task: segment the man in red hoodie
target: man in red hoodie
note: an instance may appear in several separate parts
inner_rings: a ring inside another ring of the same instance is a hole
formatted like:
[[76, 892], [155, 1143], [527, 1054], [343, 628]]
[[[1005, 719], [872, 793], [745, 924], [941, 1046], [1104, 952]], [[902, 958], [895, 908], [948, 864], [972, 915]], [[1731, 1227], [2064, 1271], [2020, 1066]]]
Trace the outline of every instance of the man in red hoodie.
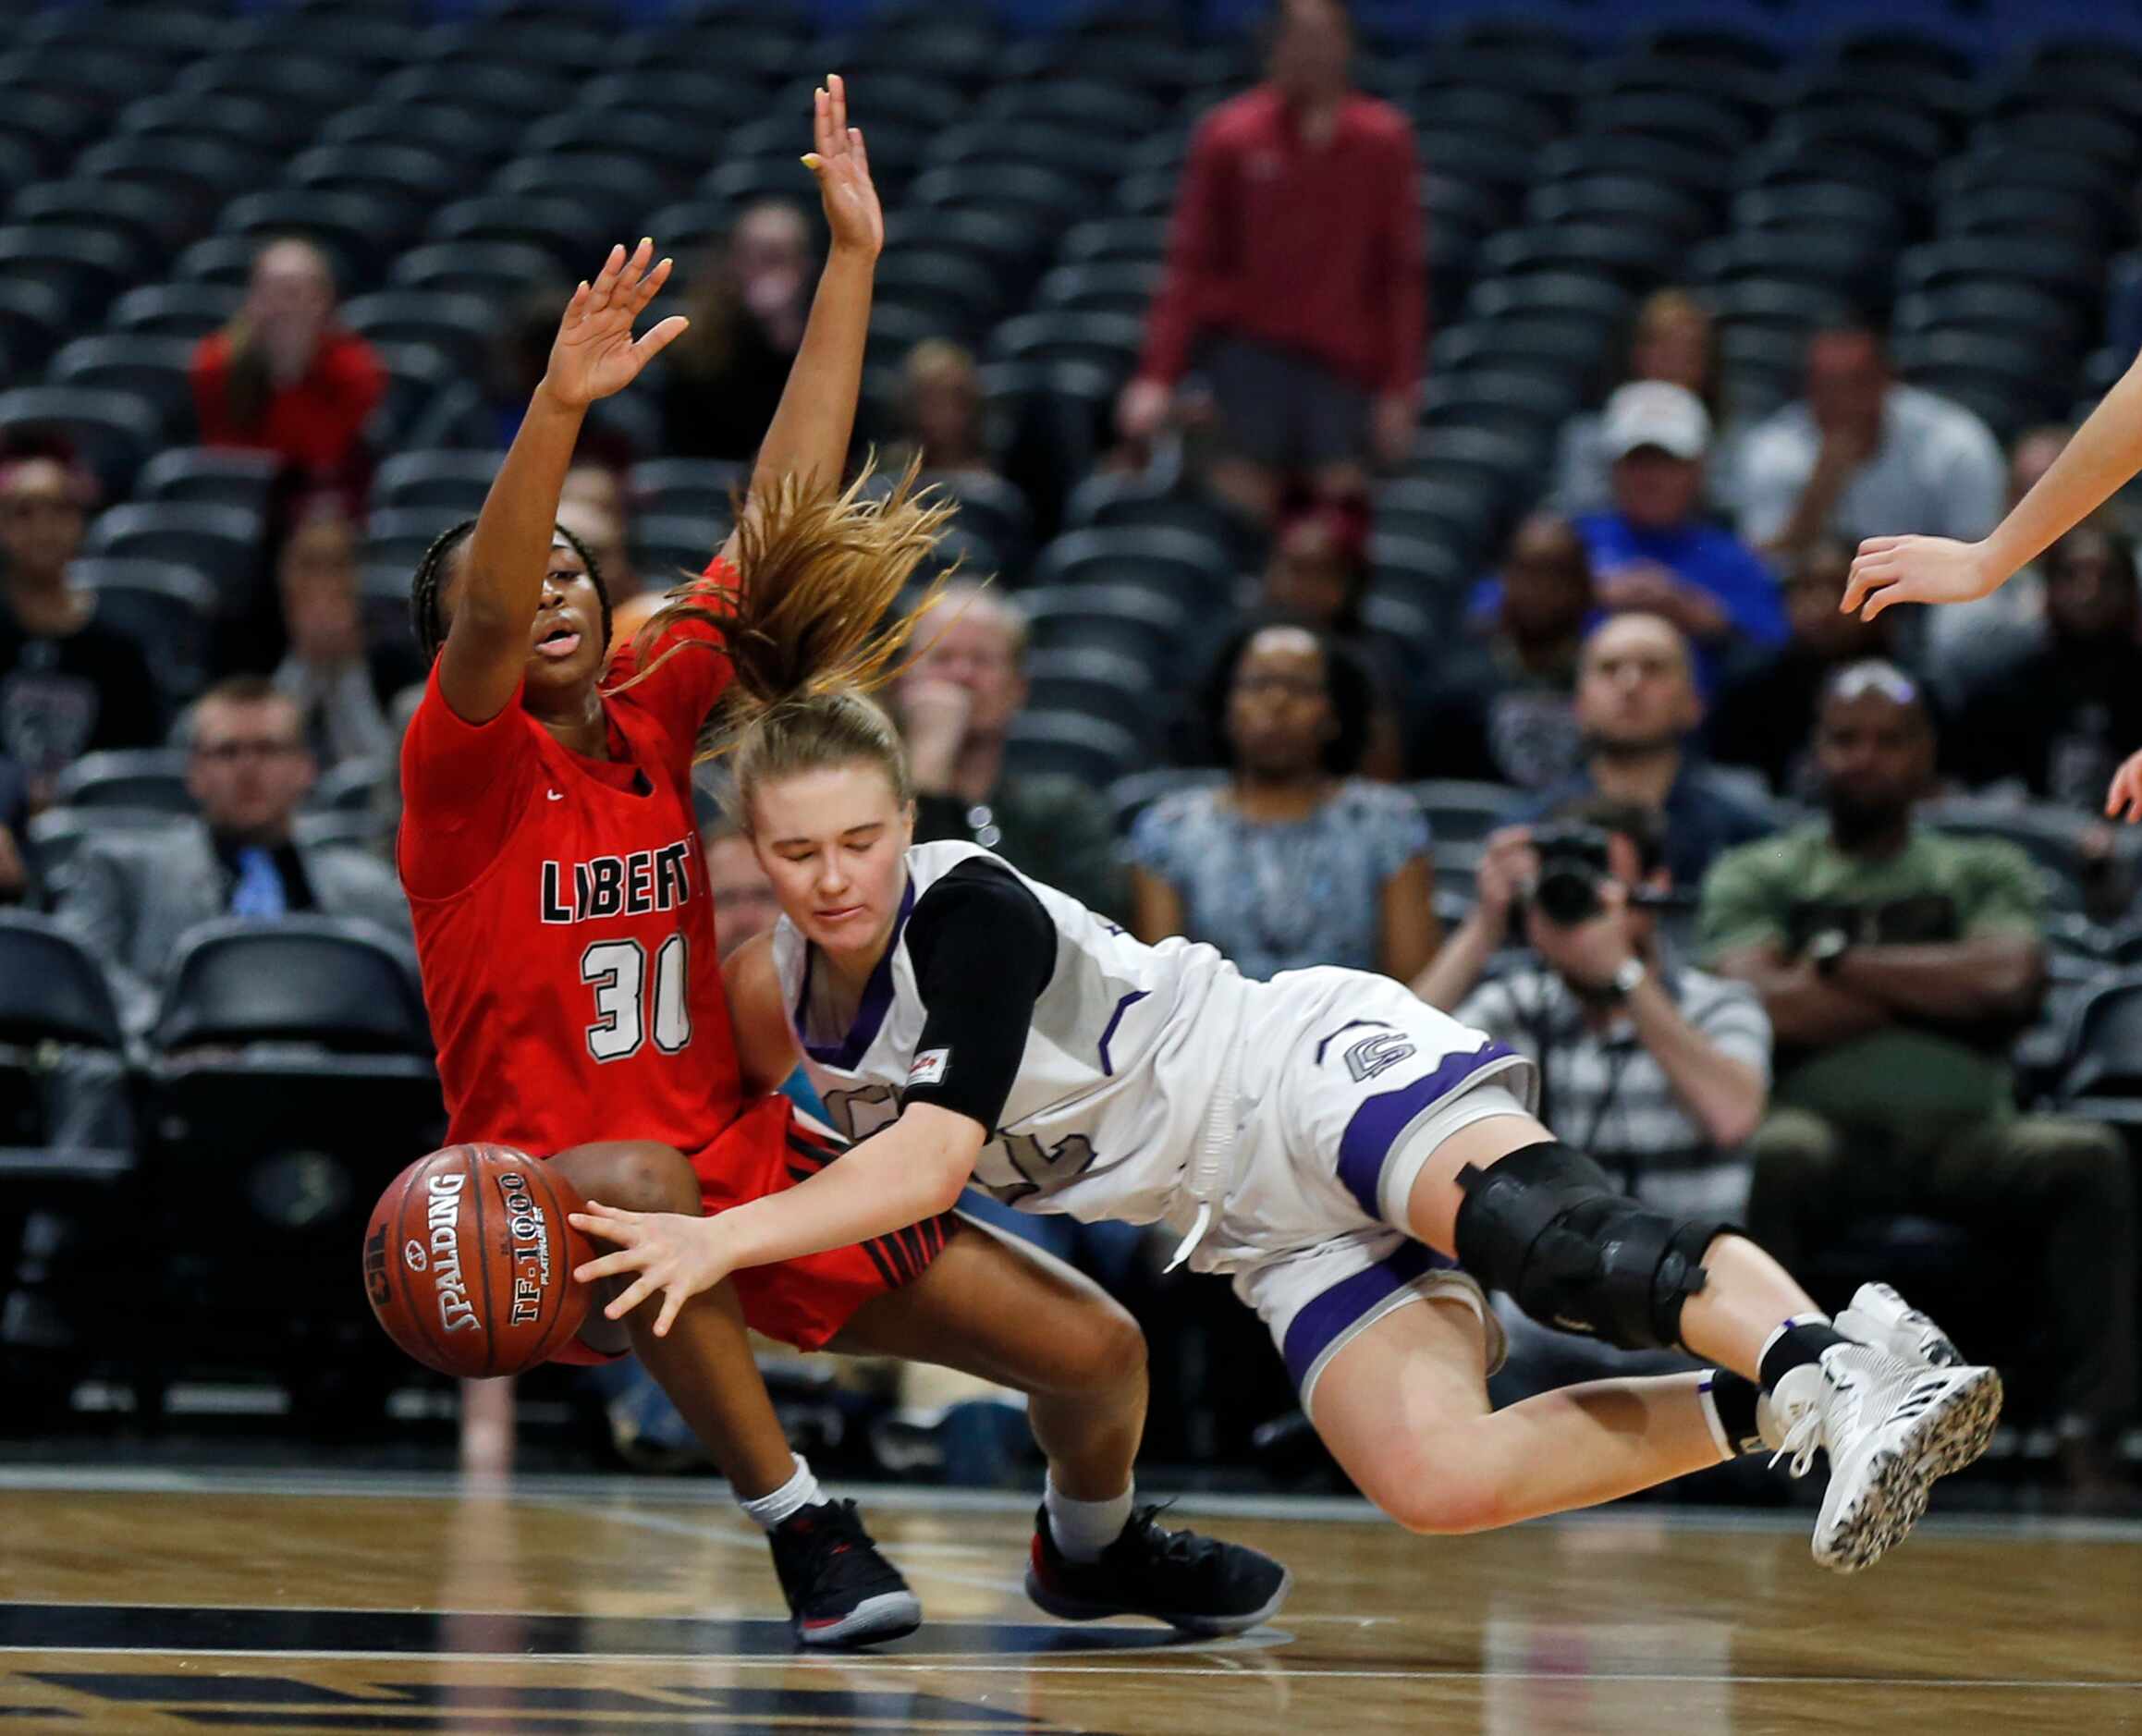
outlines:
[[1304, 475], [1327, 491], [1359, 488], [1366, 458], [1389, 466], [1403, 460], [1414, 427], [1424, 337], [1426, 275], [1411, 123], [1398, 109], [1351, 89], [1352, 30], [1343, 0], [1279, 0], [1270, 21], [1267, 80], [1206, 116], [1193, 141], [1173, 220], [1166, 272], [1149, 315], [1144, 359], [1118, 405], [1120, 431], [1133, 442], [1148, 440], [1176, 410], [1179, 385], [1193, 364], [1216, 399], [1223, 440], [1208, 479], [1218, 494], [1268, 523], [1285, 476]]

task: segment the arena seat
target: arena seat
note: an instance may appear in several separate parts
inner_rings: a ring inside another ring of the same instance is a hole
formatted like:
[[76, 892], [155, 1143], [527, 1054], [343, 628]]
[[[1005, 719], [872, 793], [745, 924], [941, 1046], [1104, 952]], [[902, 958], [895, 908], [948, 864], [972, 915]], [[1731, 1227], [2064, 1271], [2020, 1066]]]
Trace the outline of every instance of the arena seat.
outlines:
[[202, 574], [181, 564], [151, 560], [83, 558], [73, 563], [69, 576], [93, 592], [97, 620], [128, 635], [140, 645], [168, 714], [174, 715], [205, 685], [218, 606], [217, 591]]
[[1236, 574], [1223, 546], [1188, 529], [1150, 524], [1068, 531], [1045, 546], [1035, 563], [1031, 581], [1037, 587], [1138, 587], [1175, 600], [1197, 617], [1230, 606]]
[[92, 524], [84, 546], [87, 553], [101, 556], [177, 562], [206, 576], [226, 601], [242, 593], [251, 585], [263, 551], [262, 517], [239, 506], [199, 501], [151, 500], [109, 508]]
[[56, 385], [129, 393], [153, 407], [165, 437], [187, 431], [192, 422], [193, 398], [190, 370], [196, 340], [172, 336], [124, 333], [77, 338], [67, 344], [48, 362], [47, 376]]
[[1008, 774], [1024, 778], [1043, 774], [1069, 776], [1095, 789], [1104, 788], [1136, 766], [1146, 753], [1136, 732], [1116, 721], [1082, 712], [1049, 712], [1029, 707], [1013, 718], [1006, 732], [1005, 762]]
[[55, 804], [79, 811], [110, 809], [153, 810], [175, 815], [190, 815], [195, 812], [193, 801], [186, 787], [186, 752], [180, 749], [153, 748], [106, 751], [84, 754], [61, 770], [54, 783]]

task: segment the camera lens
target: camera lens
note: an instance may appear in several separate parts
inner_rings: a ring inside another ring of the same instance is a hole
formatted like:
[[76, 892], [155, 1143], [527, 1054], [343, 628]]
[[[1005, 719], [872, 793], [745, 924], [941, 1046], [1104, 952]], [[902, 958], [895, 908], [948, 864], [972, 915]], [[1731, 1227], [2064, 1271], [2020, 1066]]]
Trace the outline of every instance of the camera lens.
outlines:
[[1561, 926], [1576, 925], [1600, 913], [1603, 908], [1598, 893], [1598, 876], [1585, 865], [1563, 862], [1546, 865], [1533, 891], [1534, 901], [1544, 917]]

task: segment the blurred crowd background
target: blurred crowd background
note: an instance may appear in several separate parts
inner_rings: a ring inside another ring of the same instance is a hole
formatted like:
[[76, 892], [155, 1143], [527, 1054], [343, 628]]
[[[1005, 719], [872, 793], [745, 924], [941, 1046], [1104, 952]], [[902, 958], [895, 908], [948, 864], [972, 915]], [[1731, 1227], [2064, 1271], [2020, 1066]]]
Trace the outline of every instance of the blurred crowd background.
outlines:
[[[922, 470], [961, 505], [940, 558], [974, 575], [890, 699], [915, 760], [921, 837], [971, 837], [1135, 929], [1211, 940], [1252, 975], [1332, 962], [1385, 973], [1542, 1059], [1548, 1120], [1647, 1195], [1741, 1216], [1832, 1305], [1879, 1273], [2009, 1372], [2013, 1422], [1985, 1485], [2103, 1508], [2132, 1501], [2137, 1291], [2132, 1129], [2142, 1122], [2142, 925], [2134, 841], [2096, 817], [2112, 767], [2142, 740], [2142, 619], [2127, 517], [2088, 522], [1985, 604], [1858, 623], [1835, 608], [1857, 539], [1895, 531], [1983, 535], [2142, 347], [2142, 8], [1846, 4], [924, 4], [93, 0], [15, 13], [0, 63], [0, 1326], [18, 1431], [166, 1428], [203, 1394], [372, 1439], [450, 1415], [453, 1395], [397, 1360], [359, 1303], [356, 1233], [378, 1189], [442, 1124], [392, 859], [398, 740], [423, 671], [406, 620], [409, 577], [432, 538], [480, 505], [571, 288], [613, 238], [655, 236], [693, 328], [634, 390], [596, 407], [561, 510], [623, 605], [704, 565], [786, 377], [815, 278], [820, 221], [802, 167], [812, 84], [842, 71], [888, 214], [857, 447]], [[1137, 1235], [1034, 1229], [1132, 1302], [1154, 1343], [1154, 1456], [1290, 1484], [1328, 1478], [1255, 1326], [1216, 1280], [1162, 1277]], [[986, 1481], [1018, 1452], [1000, 1400], [783, 1369], [792, 1425], [850, 1468]], [[655, 1395], [538, 1378], [531, 1395], [637, 1465], [691, 1464]], [[772, 922], [770, 895], [708, 795], [706, 852], [726, 946]], [[1584, 1359], [1522, 1333], [1508, 1391], [1573, 1377]], [[1667, 991], [1664, 1013], [1614, 985], [1633, 958]]]

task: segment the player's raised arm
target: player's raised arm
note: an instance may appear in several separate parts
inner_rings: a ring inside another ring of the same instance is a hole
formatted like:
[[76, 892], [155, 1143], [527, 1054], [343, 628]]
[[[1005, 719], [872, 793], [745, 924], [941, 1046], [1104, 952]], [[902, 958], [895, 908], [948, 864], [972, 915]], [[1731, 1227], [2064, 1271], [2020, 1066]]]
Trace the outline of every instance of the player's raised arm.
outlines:
[[469, 545], [465, 574], [440, 658], [440, 690], [456, 715], [471, 722], [487, 721], [510, 703], [530, 653], [529, 641], [549, 565], [559, 492], [588, 405], [630, 385], [646, 363], [687, 327], [680, 315], [666, 319], [634, 341], [633, 323], [669, 275], [671, 261], [653, 262], [653, 242], [643, 238], [633, 252], [615, 246], [595, 279], [581, 284], [566, 309], [545, 375], [486, 497]]
[[[814, 151], [803, 159], [818, 183], [831, 242], [803, 336], [783, 393], [754, 464], [746, 496], [747, 514], [786, 478], [794, 475], [803, 490], [838, 482], [851, 438], [871, 308], [875, 266], [885, 238], [881, 206], [871, 177], [862, 129], [849, 126], [844, 80], [836, 73], [814, 94]], [[738, 541], [733, 533], [721, 552], [733, 561]]]
[[1986, 596], [2095, 509], [2142, 470], [2142, 356], [2138, 358], [2084, 422], [2052, 465], [1985, 540], [1974, 544], [1921, 535], [1883, 536], [1862, 542], [1840, 608], [1871, 619], [1896, 602], [1957, 603]]

